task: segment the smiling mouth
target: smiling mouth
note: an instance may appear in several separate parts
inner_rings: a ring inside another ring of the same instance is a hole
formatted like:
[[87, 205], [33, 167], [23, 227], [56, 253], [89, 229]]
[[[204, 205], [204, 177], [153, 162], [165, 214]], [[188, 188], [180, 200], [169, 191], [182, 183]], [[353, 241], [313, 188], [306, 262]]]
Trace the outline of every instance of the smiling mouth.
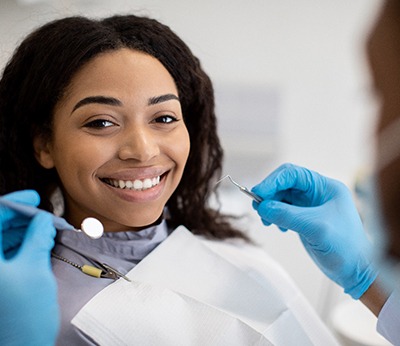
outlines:
[[128, 180], [122, 180], [107, 178], [102, 178], [101, 181], [115, 188], [130, 190], [138, 191], [142, 191], [150, 189], [158, 185], [163, 178], [166, 174], [165, 172], [163, 175], [151, 178], [142, 179]]

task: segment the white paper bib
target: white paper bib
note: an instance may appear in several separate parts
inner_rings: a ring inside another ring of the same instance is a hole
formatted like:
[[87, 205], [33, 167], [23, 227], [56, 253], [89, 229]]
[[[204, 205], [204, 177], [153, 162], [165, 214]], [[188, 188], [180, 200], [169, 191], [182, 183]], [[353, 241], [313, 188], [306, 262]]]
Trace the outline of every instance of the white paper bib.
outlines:
[[[179, 227], [169, 237], [127, 274], [132, 282], [121, 279], [105, 288], [88, 302], [72, 320], [72, 324], [100, 345], [202, 345], [314, 345], [315, 340], [311, 340], [302, 326], [273, 285], [261, 285], [244, 272], [211, 250], [184, 227]], [[333, 338], [329, 344], [337, 345]]]

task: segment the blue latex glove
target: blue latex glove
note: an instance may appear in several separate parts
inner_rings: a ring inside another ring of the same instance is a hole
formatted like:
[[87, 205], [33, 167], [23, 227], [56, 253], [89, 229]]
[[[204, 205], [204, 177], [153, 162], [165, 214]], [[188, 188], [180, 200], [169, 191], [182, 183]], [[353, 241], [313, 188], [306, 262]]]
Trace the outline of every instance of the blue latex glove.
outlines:
[[[2, 247], [7, 258], [12, 257], [18, 250], [22, 242], [28, 225], [31, 219], [22, 215], [16, 218], [8, 217], [1, 220], [3, 224], [2, 239]], [[24, 190], [22, 191], [17, 191], [4, 196], [3, 197], [11, 201], [33, 206], [38, 206], [40, 202], [40, 198], [37, 192], [32, 190]], [[0, 215], [5, 215], [10, 212], [8, 215], [17, 215], [0, 205]]]
[[[16, 225], [27, 224], [26, 232], [23, 233], [23, 240], [17, 253], [10, 259], [6, 259], [2, 250], [0, 253], [0, 345], [54, 345], [59, 327], [59, 310], [57, 300], [57, 291], [56, 282], [51, 269], [50, 252], [54, 245], [55, 229], [52, 223], [51, 215], [44, 213], [40, 213], [30, 220], [7, 208], [0, 207], [0, 243], [4, 234], [10, 234], [10, 230]], [[37, 200], [37, 193], [30, 191], [24, 191], [14, 195], [8, 195], [9, 198], [35, 204]]]
[[377, 274], [371, 265], [372, 248], [366, 236], [358, 213], [352, 199], [351, 193], [343, 183], [320, 175], [310, 170], [290, 164], [284, 164], [251, 190], [265, 200], [259, 204], [253, 202], [253, 206], [257, 211], [265, 225], [275, 224], [283, 231], [290, 229], [298, 233], [303, 244], [310, 256], [322, 271], [332, 280], [344, 288], [345, 292], [349, 294], [355, 299], [360, 298], [375, 279]]

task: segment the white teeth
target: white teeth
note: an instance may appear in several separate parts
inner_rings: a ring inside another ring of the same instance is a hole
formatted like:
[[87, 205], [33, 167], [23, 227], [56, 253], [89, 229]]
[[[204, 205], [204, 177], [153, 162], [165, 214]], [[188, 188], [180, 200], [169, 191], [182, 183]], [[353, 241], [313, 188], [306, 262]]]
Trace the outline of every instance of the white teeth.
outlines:
[[160, 182], [160, 176], [156, 176], [158, 177], [151, 178], [147, 178], [143, 180], [141, 180], [137, 179], [133, 181], [129, 181], [108, 179], [106, 181], [111, 185], [117, 188], [124, 189], [141, 190], [145, 190], [153, 187], [159, 184]]
[[147, 189], [153, 186], [152, 181], [151, 179], [145, 179], [143, 184], [143, 188], [146, 189]]
[[133, 187], [135, 190], [139, 190], [143, 189], [143, 182], [139, 180], [135, 180], [133, 183]]

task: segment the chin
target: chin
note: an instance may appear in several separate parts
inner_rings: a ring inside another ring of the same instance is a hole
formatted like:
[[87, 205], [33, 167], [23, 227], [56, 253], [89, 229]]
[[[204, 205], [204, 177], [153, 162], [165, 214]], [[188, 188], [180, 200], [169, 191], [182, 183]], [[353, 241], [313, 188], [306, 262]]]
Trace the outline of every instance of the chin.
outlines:
[[152, 226], [153, 224], [158, 223], [163, 216], [163, 208], [162, 210], [156, 213], [152, 213], [151, 215], [141, 215], [143, 216], [139, 218], [141, 219], [136, 219], [135, 222], [129, 222], [125, 224], [130, 225], [134, 228], [139, 228], [141, 229]]

